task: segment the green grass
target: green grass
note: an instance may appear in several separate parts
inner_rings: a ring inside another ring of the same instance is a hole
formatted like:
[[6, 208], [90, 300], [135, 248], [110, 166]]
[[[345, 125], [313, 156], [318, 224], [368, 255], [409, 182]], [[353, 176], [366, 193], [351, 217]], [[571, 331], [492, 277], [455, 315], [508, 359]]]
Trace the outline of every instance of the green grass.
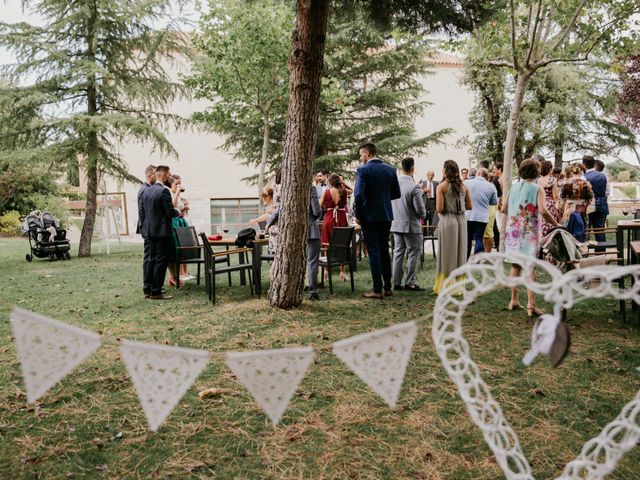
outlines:
[[[147, 478], [294, 479], [498, 479], [502, 475], [479, 430], [473, 425], [433, 349], [430, 322], [422, 317], [432, 311], [435, 295], [404, 293], [381, 302], [364, 300], [359, 295], [371, 285], [365, 262], [357, 273], [357, 292], [352, 295], [347, 283], [337, 283], [335, 296], [322, 291], [322, 301], [287, 312], [270, 309], [264, 299], [252, 299], [246, 287], [221, 287], [217, 306], [208, 305], [203, 287], [190, 284], [169, 302], [143, 301], [141, 289], [141, 247], [130, 244], [121, 252], [64, 262], [24, 261], [28, 243], [23, 239], [0, 239], [0, 274], [4, 284], [0, 294], [0, 478], [92, 479]], [[31, 309], [111, 337], [175, 345], [218, 352], [309, 345], [326, 346], [332, 341], [415, 318], [420, 328], [396, 412], [391, 410], [326, 350], [320, 351], [279, 426], [273, 426], [219, 359], [210, 364], [157, 433], [150, 432], [114, 342], [105, 345], [41, 399], [35, 408], [27, 404], [7, 315], [13, 306]], [[573, 341], [572, 352], [560, 368], [552, 370], [542, 360], [527, 369], [519, 362], [528, 345], [532, 324], [523, 312], [507, 312], [508, 292], [497, 291], [476, 301], [465, 316], [464, 329], [481, 372], [517, 433], [537, 478], [552, 478], [578, 453], [583, 443], [598, 432], [640, 388], [640, 336], [637, 328], [622, 324], [614, 300], [595, 300], [580, 304], [569, 313]], [[636, 448], [623, 459], [612, 479], [640, 479], [640, 449]], [[419, 279], [423, 286], [432, 286], [435, 264], [429, 255]], [[196, 392], [214, 386], [220, 394], [200, 401]]]

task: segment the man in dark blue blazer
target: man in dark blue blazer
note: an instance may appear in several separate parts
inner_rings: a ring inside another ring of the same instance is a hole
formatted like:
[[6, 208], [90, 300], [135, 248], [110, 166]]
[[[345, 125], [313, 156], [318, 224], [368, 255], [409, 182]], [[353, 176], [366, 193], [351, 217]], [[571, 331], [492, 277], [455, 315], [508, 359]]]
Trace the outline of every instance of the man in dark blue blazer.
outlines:
[[169, 166], [157, 166], [156, 171], [156, 182], [144, 191], [139, 202], [139, 217], [141, 224], [140, 234], [149, 241], [149, 263], [146, 270], [144, 284], [151, 286], [151, 290], [145, 293], [145, 298], [160, 300], [173, 298], [161, 292], [163, 286], [172, 248], [172, 218], [179, 216], [179, 212], [173, 206], [169, 188], [165, 186], [165, 182], [170, 176]]
[[364, 164], [357, 169], [354, 195], [355, 199], [354, 209], [357, 222], [361, 225], [365, 243], [367, 247], [373, 283], [373, 291], [364, 293], [363, 297], [381, 299], [385, 296], [393, 295], [391, 288], [391, 262], [389, 250], [389, 235], [393, 214], [391, 201], [400, 197], [401, 193], [396, 170], [376, 156], [376, 146], [372, 143], [366, 143], [359, 147], [360, 159]]
[[[155, 183], [156, 179], [155, 174], [157, 168], [153, 165], [149, 165], [145, 170], [145, 179], [138, 192], [137, 198], [138, 212], [140, 212], [142, 195], [149, 187]], [[150, 247], [148, 238], [143, 235], [144, 246], [143, 253], [143, 288], [145, 297], [149, 296], [151, 291], [151, 285], [146, 283], [147, 278], [146, 273], [150, 260]], [[136, 234], [141, 234], [142, 223], [139, 217], [137, 224]]]
[[[581, 161], [586, 169], [584, 176], [587, 181], [591, 184], [594, 196], [595, 211], [588, 215], [590, 228], [601, 229], [605, 227], [608, 210], [608, 204], [606, 195], [607, 185], [607, 178], [605, 174], [596, 170], [594, 157], [586, 154]], [[595, 233], [595, 238], [597, 242], [602, 242], [606, 241], [606, 234], [602, 232], [600, 233]], [[606, 248], [596, 248], [596, 251], [604, 251]]]

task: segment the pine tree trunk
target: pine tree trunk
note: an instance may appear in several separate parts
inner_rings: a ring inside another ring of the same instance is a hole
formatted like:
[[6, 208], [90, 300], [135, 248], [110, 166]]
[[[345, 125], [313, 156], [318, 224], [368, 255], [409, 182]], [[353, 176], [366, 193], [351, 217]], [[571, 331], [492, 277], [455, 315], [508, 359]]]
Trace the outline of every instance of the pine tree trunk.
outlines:
[[97, 194], [98, 174], [94, 159], [94, 161], [89, 160], [86, 175], [87, 184], [86, 201], [85, 215], [81, 233], [78, 257], [87, 257], [91, 255], [91, 242], [95, 223], [97, 207]]
[[[518, 126], [525, 95], [531, 74], [528, 72], [519, 72], [517, 79], [516, 88], [513, 102], [507, 126], [507, 134], [505, 144], [503, 163], [503, 199], [505, 199], [510, 190], [512, 182], [512, 174], [516, 140], [518, 132]], [[506, 228], [507, 215], [501, 215], [501, 231], [504, 232]], [[504, 252], [504, 242], [500, 241], [500, 250]]]
[[[87, 194], [85, 212], [85, 216], [81, 233], [78, 256], [87, 257], [91, 255], [91, 243], [95, 222], [97, 206], [98, 162], [98, 140], [97, 133], [94, 127], [90, 127], [86, 133], [87, 145], [85, 164], [87, 183]], [[85, 54], [88, 62], [92, 65], [96, 64], [95, 45], [95, 40], [97, 29], [97, 12], [95, 3], [91, 5], [92, 11], [87, 23], [88, 33], [86, 39], [87, 49]], [[96, 76], [93, 70], [87, 74], [87, 113], [89, 117], [97, 116], [98, 110]]]
[[302, 303], [304, 277], [306, 268], [305, 255], [309, 215], [310, 192], [319, 110], [319, 100], [330, 0], [296, 0], [296, 24], [292, 36], [292, 52], [289, 58], [290, 84], [287, 125], [284, 148], [282, 186], [278, 226], [279, 235], [275, 258], [271, 271], [271, 286], [269, 292], [269, 302], [272, 306], [286, 309], [298, 306]]
[[260, 201], [261, 206], [263, 204], [262, 195], [261, 195], [265, 185], [265, 176], [266, 166], [268, 155], [268, 147], [270, 139], [270, 128], [269, 124], [268, 115], [265, 113], [263, 121], [263, 142], [261, 156], [261, 160], [259, 169], [258, 188], [258, 194]]

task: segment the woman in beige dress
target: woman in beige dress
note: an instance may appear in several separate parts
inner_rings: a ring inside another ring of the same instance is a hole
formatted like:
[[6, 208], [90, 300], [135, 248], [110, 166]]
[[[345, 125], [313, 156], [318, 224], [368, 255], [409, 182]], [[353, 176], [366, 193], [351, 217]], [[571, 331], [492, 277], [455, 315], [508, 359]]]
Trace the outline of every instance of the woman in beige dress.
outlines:
[[462, 182], [458, 166], [454, 160], [447, 160], [444, 165], [443, 172], [443, 180], [436, 189], [436, 210], [439, 216], [438, 231], [438, 249], [436, 277], [434, 287], [434, 293], [438, 294], [446, 286], [445, 282], [451, 272], [467, 262], [467, 230], [464, 212], [472, 209], [472, 200], [469, 192]]

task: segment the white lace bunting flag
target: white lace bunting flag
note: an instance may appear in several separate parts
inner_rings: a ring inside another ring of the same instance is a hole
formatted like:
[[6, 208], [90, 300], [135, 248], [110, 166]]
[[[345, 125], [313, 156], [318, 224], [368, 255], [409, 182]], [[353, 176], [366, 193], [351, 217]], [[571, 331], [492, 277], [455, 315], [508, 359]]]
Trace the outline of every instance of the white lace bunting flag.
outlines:
[[282, 349], [248, 352], [234, 352], [228, 353], [226, 363], [240, 382], [251, 394], [260, 407], [265, 411], [274, 425], [279, 422], [299, 384], [302, 380], [314, 357], [314, 353], [311, 347], [302, 348]]
[[352, 337], [333, 343], [333, 353], [341, 360], [388, 404], [391, 408], [395, 408], [418, 327], [412, 321]]
[[210, 355], [205, 351], [168, 346], [150, 344], [126, 340], [122, 340], [120, 348], [121, 355], [140, 401], [151, 430], [156, 431], [165, 420], [208, 363]]
[[11, 322], [17, 351], [24, 379], [28, 403], [34, 403], [50, 389], [95, 351], [101, 344], [100, 335], [20, 308], [15, 308], [11, 314]]

